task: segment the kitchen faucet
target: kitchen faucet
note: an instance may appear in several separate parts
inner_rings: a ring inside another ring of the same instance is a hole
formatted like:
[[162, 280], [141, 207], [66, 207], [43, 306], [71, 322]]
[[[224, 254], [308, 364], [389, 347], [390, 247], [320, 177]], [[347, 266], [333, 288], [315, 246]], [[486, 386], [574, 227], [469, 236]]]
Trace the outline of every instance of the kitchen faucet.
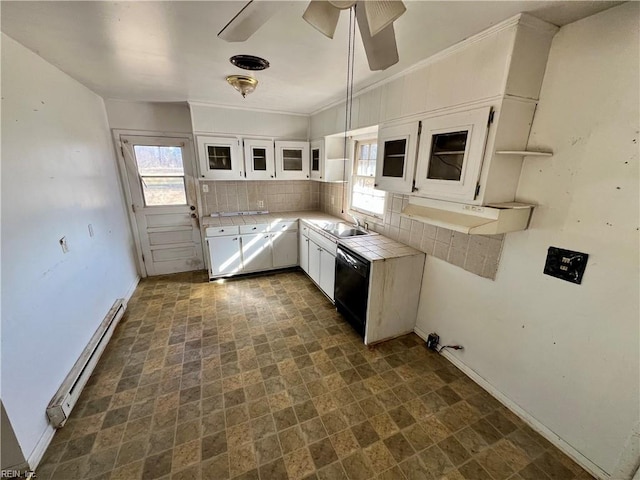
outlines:
[[355, 225], [358, 228], [362, 227], [361, 226], [360, 221], [355, 215], [350, 214], [350, 216], [354, 219]]

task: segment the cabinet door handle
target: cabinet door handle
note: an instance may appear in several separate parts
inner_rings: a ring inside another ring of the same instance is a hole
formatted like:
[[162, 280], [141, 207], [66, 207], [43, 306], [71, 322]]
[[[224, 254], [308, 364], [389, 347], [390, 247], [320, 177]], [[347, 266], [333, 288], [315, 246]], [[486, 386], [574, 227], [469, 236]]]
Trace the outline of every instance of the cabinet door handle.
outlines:
[[231, 240], [236, 241], [239, 239], [236, 237]]
[[317, 248], [318, 251], [322, 251], [322, 248]]
[[263, 238], [267, 239], [269, 238], [269, 237], [268, 235]]

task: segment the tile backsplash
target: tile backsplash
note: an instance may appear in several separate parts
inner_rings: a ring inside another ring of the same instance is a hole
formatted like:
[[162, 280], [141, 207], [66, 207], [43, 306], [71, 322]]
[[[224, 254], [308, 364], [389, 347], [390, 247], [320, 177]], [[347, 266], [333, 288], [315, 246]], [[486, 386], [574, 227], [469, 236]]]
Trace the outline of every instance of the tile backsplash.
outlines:
[[[202, 201], [203, 214], [207, 216], [217, 212], [229, 212], [255, 210], [266, 210], [273, 212], [309, 210], [316, 210], [320, 209], [319, 198], [319, 186], [318, 182], [302, 180], [303, 181], [215, 181], [199, 182]], [[203, 185], [207, 185], [209, 190], [206, 194], [202, 191]], [[263, 201], [263, 205], [261, 207], [259, 201]]]
[[[495, 280], [505, 235], [469, 235], [402, 217], [400, 213], [409, 200], [409, 196], [387, 193], [386, 210], [383, 219], [357, 214], [367, 222], [371, 230], [406, 244], [477, 275]], [[319, 195], [319, 208], [327, 213], [350, 220], [349, 214], [342, 214], [343, 184], [321, 183]], [[345, 213], [347, 200], [345, 197]]]

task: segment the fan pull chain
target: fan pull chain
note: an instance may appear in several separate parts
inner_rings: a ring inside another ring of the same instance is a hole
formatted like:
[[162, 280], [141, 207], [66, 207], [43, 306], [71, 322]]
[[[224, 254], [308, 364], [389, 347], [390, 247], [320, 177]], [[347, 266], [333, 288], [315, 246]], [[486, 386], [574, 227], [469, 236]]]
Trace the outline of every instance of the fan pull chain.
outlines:
[[355, 48], [355, 5], [349, 9], [349, 29], [348, 48], [347, 71], [346, 93], [345, 108], [345, 124], [343, 150], [343, 157], [345, 160], [343, 163], [343, 182], [341, 208], [341, 213], [345, 214], [345, 203], [346, 199], [348, 182], [346, 180], [347, 160], [347, 151], [348, 137], [347, 132], [351, 130], [351, 125], [353, 93], [353, 86], [354, 82], [353, 78], [354, 70]]

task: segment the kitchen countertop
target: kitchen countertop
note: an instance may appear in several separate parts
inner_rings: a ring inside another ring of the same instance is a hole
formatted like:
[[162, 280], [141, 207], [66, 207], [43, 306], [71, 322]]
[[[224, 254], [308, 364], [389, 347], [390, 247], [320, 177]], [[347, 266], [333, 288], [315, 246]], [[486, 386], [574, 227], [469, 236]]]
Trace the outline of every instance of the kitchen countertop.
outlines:
[[317, 211], [292, 211], [253, 215], [242, 215], [227, 217], [212, 217], [208, 216], [201, 219], [202, 228], [221, 226], [270, 223], [291, 220], [301, 220], [314, 227], [316, 231], [325, 237], [342, 245], [371, 261], [375, 261], [413, 255], [423, 254], [423, 252], [374, 232], [369, 235], [364, 235], [339, 239], [321, 229], [328, 224], [344, 222], [345, 220]]

